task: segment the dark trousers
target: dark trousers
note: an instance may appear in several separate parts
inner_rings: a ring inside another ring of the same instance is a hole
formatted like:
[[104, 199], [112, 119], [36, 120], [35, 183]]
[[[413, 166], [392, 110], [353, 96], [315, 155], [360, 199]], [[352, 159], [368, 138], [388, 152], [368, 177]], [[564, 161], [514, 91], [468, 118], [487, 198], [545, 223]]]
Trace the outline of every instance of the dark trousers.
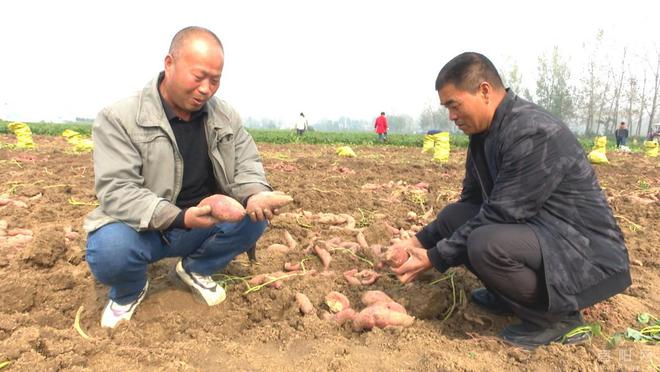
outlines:
[[[541, 326], [545, 326], [573, 314], [563, 313], [559, 314], [547, 313], [548, 299], [540, 244], [533, 230], [526, 224], [496, 224], [479, 227], [470, 234], [467, 243], [467, 259], [464, 265], [480, 279], [489, 290], [499, 295], [511, 308], [518, 317]], [[439, 231], [443, 237], [449, 237], [453, 232], [479, 212], [480, 206], [467, 203], [454, 203], [446, 206], [438, 215], [436, 223], [439, 223]]]

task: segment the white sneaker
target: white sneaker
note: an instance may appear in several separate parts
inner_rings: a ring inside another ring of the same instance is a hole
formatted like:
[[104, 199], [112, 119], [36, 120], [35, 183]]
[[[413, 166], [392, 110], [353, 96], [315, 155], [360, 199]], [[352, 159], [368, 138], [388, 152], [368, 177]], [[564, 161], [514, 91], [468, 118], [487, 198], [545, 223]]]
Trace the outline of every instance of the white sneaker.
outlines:
[[101, 321], [101, 326], [107, 328], [114, 328], [119, 322], [130, 320], [134, 311], [144, 298], [148, 288], [149, 282], [147, 281], [144, 287], [141, 291], [137, 299], [130, 303], [123, 305], [118, 304], [112, 300], [110, 300], [104, 309]]
[[224, 289], [220, 286], [209, 276], [205, 276], [195, 273], [189, 273], [183, 268], [182, 261], [179, 261], [176, 266], [175, 270], [180, 279], [192, 289], [194, 294], [199, 295], [209, 306], [213, 306], [219, 304], [225, 300], [226, 296]]

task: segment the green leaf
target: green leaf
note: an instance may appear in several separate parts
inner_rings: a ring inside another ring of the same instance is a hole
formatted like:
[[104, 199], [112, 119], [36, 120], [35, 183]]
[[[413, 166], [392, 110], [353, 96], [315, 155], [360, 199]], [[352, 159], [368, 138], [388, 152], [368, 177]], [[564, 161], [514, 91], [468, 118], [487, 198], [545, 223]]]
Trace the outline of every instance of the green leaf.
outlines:
[[615, 333], [608, 341], [608, 346], [611, 348], [613, 348], [619, 345], [624, 339], [624, 334], [622, 333]]
[[642, 324], [646, 324], [650, 321], [651, 317], [652, 316], [648, 313], [640, 313], [642, 314], [638, 314], [637, 319], [638, 322]]

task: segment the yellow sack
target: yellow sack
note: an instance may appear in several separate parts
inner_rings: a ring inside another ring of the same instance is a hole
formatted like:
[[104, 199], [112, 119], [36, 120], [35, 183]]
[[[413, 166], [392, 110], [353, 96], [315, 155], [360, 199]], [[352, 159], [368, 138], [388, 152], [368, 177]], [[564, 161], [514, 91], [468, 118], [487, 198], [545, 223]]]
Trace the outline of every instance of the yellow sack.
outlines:
[[342, 146], [338, 148], [337, 147], [336, 153], [340, 156], [351, 157], [355, 157], [357, 156], [355, 152], [348, 146]]
[[450, 147], [450, 139], [449, 132], [442, 132], [432, 135], [435, 137], [434, 144], [434, 155], [431, 161], [437, 162], [442, 164], [447, 163], [449, 159]]
[[423, 146], [422, 153], [425, 153], [430, 152], [433, 150], [435, 141], [435, 135], [430, 134], [426, 134], [424, 137], [423, 142]]
[[659, 149], [660, 145], [659, 146], [658, 142], [652, 141], [646, 141], [644, 142], [645, 156], [650, 157], [658, 157], [659, 153]]
[[68, 129], [67, 129], [62, 132], [62, 136], [66, 138], [68, 143], [71, 145], [74, 152], [87, 152], [93, 150], [93, 143], [90, 139], [82, 137], [78, 132]]
[[17, 139], [17, 143], [16, 147], [19, 148], [33, 149], [36, 147], [34, 143], [32, 138], [32, 134], [29, 126], [24, 123], [17, 122], [13, 122], [8, 125], [8, 129], [16, 135]]
[[605, 164], [609, 163], [606, 155], [606, 151], [607, 137], [603, 136], [600, 136], [595, 139], [594, 144], [592, 151], [588, 154], [588, 158], [591, 163], [596, 164]]

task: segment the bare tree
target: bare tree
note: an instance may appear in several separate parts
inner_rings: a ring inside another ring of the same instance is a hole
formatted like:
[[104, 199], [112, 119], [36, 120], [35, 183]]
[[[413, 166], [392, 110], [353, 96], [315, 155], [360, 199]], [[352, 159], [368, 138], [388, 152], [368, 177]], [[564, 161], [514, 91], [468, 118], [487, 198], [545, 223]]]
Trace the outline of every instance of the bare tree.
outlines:
[[602, 69], [600, 54], [600, 50], [604, 34], [603, 30], [598, 30], [595, 43], [583, 44], [584, 49], [590, 49], [589, 58], [586, 68], [586, 77], [581, 79], [582, 88], [578, 92], [579, 105], [581, 109], [582, 116], [585, 123], [585, 134], [592, 135], [594, 131], [594, 120], [598, 98], [599, 90], [602, 85], [602, 78], [600, 77]]
[[660, 88], [660, 53], [659, 51], [654, 78], [653, 98], [651, 104], [650, 108], [649, 115], [648, 127], [647, 136], [650, 136], [653, 130], [653, 124], [657, 106], [658, 102], [658, 96]]
[[[646, 71], [644, 71], [643, 86], [642, 84], [640, 103], [640, 107], [638, 111], [639, 115], [637, 124], [635, 132], [635, 136], [638, 137], [640, 136], [641, 132], [642, 123], [645, 106], [646, 100], [645, 102], [646, 96], [646, 86], [647, 78]], [[632, 133], [632, 129], [631, 127], [631, 131]]]
[[618, 120], [619, 110], [619, 103], [621, 95], [625, 73], [625, 61], [627, 52], [627, 48], [624, 48], [622, 60], [621, 73], [617, 87], [614, 94], [613, 109], [610, 110], [610, 117], [612, 118], [611, 125], [609, 132], [615, 132]]
[[604, 109], [609, 91], [610, 84], [610, 80], [612, 76], [611, 69], [608, 73], [605, 85], [601, 93], [599, 94], [598, 99], [600, 103], [597, 113], [598, 114], [596, 122], [597, 127], [596, 128], [595, 134], [600, 135], [600, 128], [603, 123], [603, 117]]
[[627, 106], [625, 110], [626, 114], [627, 122], [629, 124], [630, 132], [634, 131], [633, 130], [633, 115], [637, 112], [635, 103], [636, 105], [638, 90], [638, 86], [637, 79], [633, 76], [629, 65], [629, 76], [627, 80], [628, 86], [627, 85], [626, 96]]

